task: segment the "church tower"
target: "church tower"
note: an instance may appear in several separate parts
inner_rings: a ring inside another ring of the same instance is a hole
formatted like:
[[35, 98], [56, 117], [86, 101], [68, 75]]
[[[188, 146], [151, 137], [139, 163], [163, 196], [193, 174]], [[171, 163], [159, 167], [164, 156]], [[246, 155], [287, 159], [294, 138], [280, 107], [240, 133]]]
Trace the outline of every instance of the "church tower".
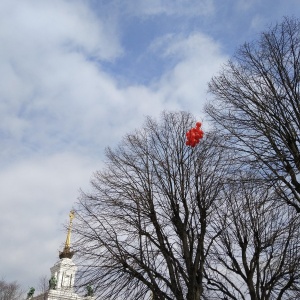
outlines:
[[69, 223], [66, 241], [63, 251], [59, 251], [59, 256], [60, 260], [50, 269], [51, 273], [51, 277], [49, 281], [49, 289], [46, 293], [30, 298], [32, 300], [94, 300], [92, 289], [89, 286], [87, 296], [82, 297], [78, 295], [74, 292], [74, 288], [75, 276], [77, 269], [77, 267], [72, 260], [74, 253], [70, 248], [71, 240], [71, 236], [72, 224], [74, 216], [74, 211], [71, 211], [69, 215], [70, 220]]

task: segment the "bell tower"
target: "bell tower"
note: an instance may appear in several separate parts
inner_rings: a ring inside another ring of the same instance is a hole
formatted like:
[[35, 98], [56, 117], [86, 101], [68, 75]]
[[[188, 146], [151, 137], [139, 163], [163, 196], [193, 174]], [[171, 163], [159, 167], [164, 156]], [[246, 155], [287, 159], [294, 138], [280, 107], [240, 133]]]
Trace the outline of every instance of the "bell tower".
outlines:
[[69, 215], [69, 223], [66, 240], [63, 251], [59, 251], [59, 261], [50, 269], [51, 273], [51, 277], [49, 281], [49, 290], [43, 294], [30, 298], [32, 300], [94, 300], [92, 289], [86, 296], [82, 297], [76, 294], [74, 290], [75, 275], [77, 270], [77, 267], [72, 260], [73, 254], [74, 256], [74, 251], [71, 251], [71, 238], [72, 224], [75, 214], [72, 210]]
[[50, 289], [67, 291], [73, 293], [73, 288], [75, 279], [75, 275], [77, 268], [75, 264], [73, 263], [72, 258], [74, 254], [70, 247], [71, 241], [71, 237], [72, 223], [74, 216], [74, 211], [71, 211], [69, 215], [69, 223], [67, 235], [63, 251], [59, 251], [59, 256], [60, 260], [49, 270], [51, 270]]

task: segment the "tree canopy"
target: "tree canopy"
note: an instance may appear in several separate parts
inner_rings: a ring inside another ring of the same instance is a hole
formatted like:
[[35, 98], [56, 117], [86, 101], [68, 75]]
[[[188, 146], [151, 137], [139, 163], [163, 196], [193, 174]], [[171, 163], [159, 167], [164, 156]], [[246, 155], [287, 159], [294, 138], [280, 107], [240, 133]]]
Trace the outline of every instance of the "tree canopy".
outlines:
[[219, 195], [226, 170], [226, 152], [217, 150], [218, 137], [210, 133], [195, 150], [185, 145], [185, 134], [193, 124], [194, 119], [187, 113], [164, 113], [160, 124], [148, 117], [145, 127], [141, 130], [126, 136], [117, 150], [107, 149], [107, 168], [96, 173], [92, 183], [94, 190], [91, 194], [82, 194], [78, 211], [79, 221], [76, 231], [78, 237], [80, 255], [85, 255], [93, 267], [88, 267], [86, 272], [91, 280], [105, 288], [102, 296], [136, 299], [148, 299], [151, 291], [155, 299], [198, 299], [203, 293], [203, 268], [210, 245], [216, 234], [210, 224], [219, 201]]
[[2, 279], [1, 281], [0, 279], [0, 300], [21, 300], [24, 293], [20, 286], [16, 281], [12, 282], [7, 282], [7, 281]]
[[268, 30], [262, 33], [257, 41], [250, 43], [246, 43], [240, 47], [233, 58], [224, 66], [223, 71], [212, 79], [209, 85], [210, 91], [215, 97], [213, 101], [207, 106], [207, 111], [217, 127], [222, 131], [227, 138], [228, 147], [237, 149], [240, 154], [240, 161], [252, 167], [273, 185], [275, 185], [283, 200], [289, 205], [293, 206], [296, 211], [300, 213], [300, 85], [300, 20], [291, 18], [285, 18], [282, 23], [277, 24]]

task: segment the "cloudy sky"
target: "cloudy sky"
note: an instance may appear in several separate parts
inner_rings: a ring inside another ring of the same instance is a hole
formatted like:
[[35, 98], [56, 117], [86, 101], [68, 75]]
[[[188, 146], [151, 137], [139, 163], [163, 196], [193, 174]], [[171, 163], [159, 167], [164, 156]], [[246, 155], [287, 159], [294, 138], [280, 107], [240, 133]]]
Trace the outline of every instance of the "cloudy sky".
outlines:
[[76, 201], [80, 189], [88, 190], [91, 177], [102, 165], [104, 148], [108, 146], [114, 147], [121, 139], [123, 135], [142, 125], [147, 114], [156, 117], [164, 110], [190, 110], [200, 120], [204, 120], [203, 107], [208, 98], [207, 83], [217, 72], [240, 44], [255, 39], [258, 33], [287, 16], [300, 17], [300, 0], [38, 0], [0, 0], [0, 7], [0, 178], [0, 277], [8, 281], [17, 280], [25, 290], [37, 285], [41, 276], [50, 276], [49, 268], [58, 260], [58, 252], [65, 239], [64, 225], [68, 220], [68, 213]]

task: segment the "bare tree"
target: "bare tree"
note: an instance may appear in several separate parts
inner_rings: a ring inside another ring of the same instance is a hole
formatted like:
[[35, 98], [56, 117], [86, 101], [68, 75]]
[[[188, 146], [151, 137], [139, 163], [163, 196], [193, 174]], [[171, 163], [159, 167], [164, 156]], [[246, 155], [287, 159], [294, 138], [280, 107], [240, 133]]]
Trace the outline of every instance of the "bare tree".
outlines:
[[220, 233], [216, 233], [211, 225], [216, 216], [216, 211], [220, 204], [219, 194], [228, 168], [224, 163], [227, 159], [226, 153], [218, 148], [219, 138], [214, 134], [207, 134], [205, 139], [195, 148], [185, 146], [185, 133], [193, 126], [195, 121], [189, 113], [180, 113], [163, 113], [160, 124], [149, 117], [143, 129], [127, 136], [116, 150], [108, 149], [106, 154], [107, 160], [105, 169], [96, 173], [92, 182], [93, 191], [89, 193], [82, 193], [77, 209], [77, 217], [74, 225], [75, 247], [79, 258], [82, 272], [80, 279], [82, 285], [89, 284], [94, 287], [96, 294], [106, 299], [177, 299], [200, 300], [205, 294], [204, 268], [206, 259], [213, 241]]
[[45, 296], [43, 296], [44, 300], [48, 299], [46, 298], [48, 297], [46, 292], [49, 290], [49, 278], [45, 275], [43, 276], [41, 276], [39, 280], [38, 287], [38, 294], [41, 294]]
[[233, 148], [240, 151], [240, 161], [245, 162], [253, 168], [265, 178], [281, 193], [281, 198], [299, 213], [300, 209], [300, 80], [300, 20], [285, 17], [282, 23], [278, 24], [261, 34], [259, 40], [252, 43], [247, 43], [240, 47], [233, 59], [228, 62], [221, 73], [212, 79], [209, 86], [211, 92], [215, 97], [214, 101], [207, 107], [207, 112], [224, 134], [228, 142], [228, 147]]
[[288, 300], [299, 299], [300, 293], [300, 247], [299, 218], [295, 210], [282, 204], [278, 199], [278, 195], [272, 190], [268, 190], [249, 178], [246, 180], [236, 181], [226, 185], [224, 192], [224, 204], [219, 211], [220, 217], [214, 226], [222, 232], [215, 241], [208, 259], [208, 266], [206, 274], [211, 295], [210, 299], [246, 299], [257, 300], [284, 299]]
[[4, 280], [0, 280], [0, 300], [18, 300], [22, 299], [22, 296], [24, 293], [20, 286], [16, 281], [12, 282], [7, 282]]

